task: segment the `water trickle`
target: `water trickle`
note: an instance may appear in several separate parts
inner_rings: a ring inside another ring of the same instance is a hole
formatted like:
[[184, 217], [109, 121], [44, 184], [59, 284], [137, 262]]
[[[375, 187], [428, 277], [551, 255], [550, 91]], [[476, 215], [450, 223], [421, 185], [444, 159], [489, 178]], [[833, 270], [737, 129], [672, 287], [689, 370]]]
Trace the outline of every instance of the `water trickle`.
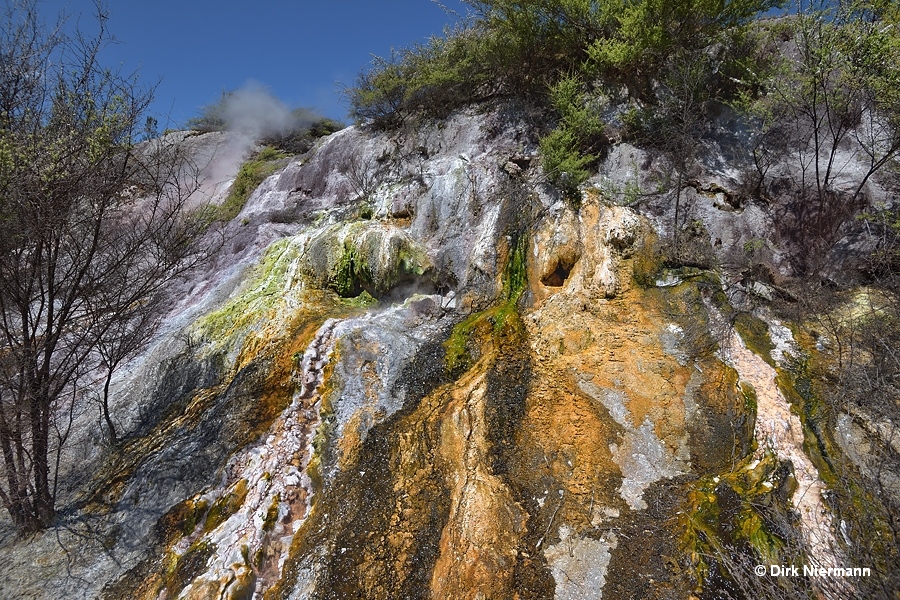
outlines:
[[[836, 552], [838, 547], [833, 532], [832, 514], [823, 501], [824, 484], [820, 478], [818, 471], [804, 451], [802, 426], [798, 416], [792, 413], [789, 403], [777, 386], [775, 369], [746, 347], [743, 341], [737, 333], [733, 333], [725, 349], [723, 358], [736, 369], [741, 380], [753, 386], [757, 396], [757, 415], [754, 434], [759, 444], [757, 452], [759, 458], [767, 451], [773, 451], [780, 460], [791, 461], [798, 486], [791, 500], [800, 517], [801, 530], [811, 559], [817, 566], [828, 567], [840, 566], [842, 562]], [[778, 333], [785, 336], [783, 327]]]
[[312, 437], [319, 423], [319, 399], [317, 391], [323, 381], [324, 371], [334, 346], [334, 330], [339, 320], [330, 318], [321, 327], [305, 351], [295, 376], [299, 378], [300, 388], [293, 396], [291, 404], [278, 416], [264, 436], [263, 442], [232, 457], [225, 469], [222, 485], [206, 494], [204, 498], [210, 505], [222, 504], [223, 499], [237, 486], [247, 490], [239, 506], [219, 524], [207, 531], [211, 521], [197, 527], [199, 531], [181, 541], [175, 548], [175, 552], [185, 552], [190, 546], [205, 542], [213, 545], [215, 551], [207, 561], [205, 571], [183, 590], [179, 598], [205, 597], [211, 587], [218, 587], [221, 593], [230, 586], [252, 586], [259, 595], [279, 579], [294, 535], [309, 513], [313, 491], [307, 468], [312, 455]]

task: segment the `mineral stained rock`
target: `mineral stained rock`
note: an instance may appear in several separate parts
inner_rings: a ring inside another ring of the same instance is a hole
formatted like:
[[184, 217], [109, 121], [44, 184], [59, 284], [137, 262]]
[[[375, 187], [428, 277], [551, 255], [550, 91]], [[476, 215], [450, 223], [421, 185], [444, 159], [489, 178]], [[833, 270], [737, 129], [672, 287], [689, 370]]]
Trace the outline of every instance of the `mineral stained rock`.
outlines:
[[[738, 341], [731, 355], [718, 354], [710, 305], [702, 300], [718, 284], [691, 273], [657, 273], [652, 246], [667, 217], [613, 204], [597, 187], [586, 190], [577, 207], [545, 183], [537, 161], [513, 163], [513, 157], [538, 153], [533, 133], [508, 110], [465, 111], [396, 136], [349, 128], [332, 135], [264, 181], [226, 230], [225, 246], [217, 259], [174, 292], [175, 306], [152, 345], [120, 373], [113, 386], [114, 413], [127, 441], [115, 451], [101, 447], [97, 416], [87, 403], [77, 415], [60, 467], [60, 523], [33, 538], [16, 540], [5, 522], [1, 531], [0, 596], [7, 598], [321, 598], [685, 598], [694, 587], [685, 570], [680, 517], [691, 481], [729, 469], [737, 457], [748, 455], [755, 427], [740, 382], [763, 394], [773, 378]], [[726, 245], [737, 249], [766, 225], [763, 211], [747, 209], [755, 223], [743, 228], [740, 213], [718, 211], [711, 200], [696, 210]], [[623, 144], [612, 151], [604, 167], [608, 176], [627, 180], [624, 153], [641, 151]], [[804, 462], [802, 486], [815, 487], [816, 469]], [[228, 187], [212, 181], [207, 190], [219, 202]], [[238, 163], [211, 171], [227, 183]], [[802, 452], [793, 430], [789, 452]]]

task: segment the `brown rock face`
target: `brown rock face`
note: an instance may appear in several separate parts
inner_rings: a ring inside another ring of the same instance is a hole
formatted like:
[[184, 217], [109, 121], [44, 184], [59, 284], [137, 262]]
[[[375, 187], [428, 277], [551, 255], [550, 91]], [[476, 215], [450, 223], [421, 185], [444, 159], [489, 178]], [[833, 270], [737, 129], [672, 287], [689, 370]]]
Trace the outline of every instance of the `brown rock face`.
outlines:
[[[442, 347], [413, 361], [404, 376], [419, 383], [407, 387], [406, 405], [397, 413], [359, 435], [364, 418], [353, 419], [337, 442], [339, 471], [314, 503], [313, 514], [296, 539], [285, 579], [271, 596], [297, 599], [300, 589], [318, 598], [486, 598], [681, 597], [689, 593], [688, 581], [671, 568], [680, 552], [676, 513], [684, 500], [684, 482], [695, 473], [721, 468], [733, 450], [734, 436], [730, 423], [743, 409], [735, 378], [711, 355], [689, 358], [684, 348], [684, 328], [706, 326], [692, 285], [664, 292], [633, 286], [629, 269], [645, 226], [630, 211], [587, 203], [577, 219], [561, 211], [533, 234], [528, 250], [526, 293], [457, 323]], [[637, 560], [650, 580], [632, 577]], [[468, 356], [449, 364], [450, 353]], [[512, 251], [504, 251], [510, 264], [517, 259]]]
[[[691, 480], [729, 468], [735, 458], [747, 455], [754, 426], [734, 372], [717, 357], [705, 303], [715, 286], [704, 278], [657, 288], [652, 255], [643, 250], [655, 234], [645, 217], [587, 192], [577, 212], [531, 175], [540, 168], [506, 168], [506, 159], [534, 140], [503, 116], [472, 113], [393, 139], [350, 128], [333, 136], [309, 155], [294, 160], [247, 201], [244, 225], [232, 224], [247, 246], [235, 251], [229, 286], [216, 287], [216, 272], [196, 284], [204, 303], [177, 331], [180, 362], [160, 355], [134, 377], [155, 401], [147, 426], [99, 470], [84, 504], [97, 521], [59, 536], [74, 548], [88, 548], [80, 562], [60, 554], [50, 536], [42, 542], [55, 581], [75, 591], [69, 570], [85, 580], [102, 573], [85, 597], [117, 598], [401, 599], [685, 598], [694, 590], [684, 569], [681, 520]], [[366, 199], [348, 193], [347, 165], [369, 160], [380, 173]], [[24, 545], [0, 572], [42, 577]], [[286, 223], [284, 210], [295, 205], [297, 213]], [[119, 534], [123, 522], [141, 533]]]

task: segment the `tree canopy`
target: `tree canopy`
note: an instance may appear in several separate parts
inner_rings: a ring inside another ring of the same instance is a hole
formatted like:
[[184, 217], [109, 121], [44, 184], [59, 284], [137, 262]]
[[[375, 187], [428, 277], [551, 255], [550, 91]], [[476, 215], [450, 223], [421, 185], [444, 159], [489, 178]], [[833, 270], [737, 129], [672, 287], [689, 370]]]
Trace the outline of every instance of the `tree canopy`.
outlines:
[[507, 94], [520, 94], [545, 97], [547, 89], [568, 74], [576, 73], [630, 86], [634, 93], [649, 99], [653, 80], [658, 77], [669, 57], [679, 52], [699, 53], [750, 22], [757, 15], [784, 4], [784, 0], [641, 0], [636, 2], [616, 0], [466, 0], [472, 11], [465, 24], [425, 43], [393, 53], [389, 58], [377, 58], [370, 69], [362, 73], [350, 97], [354, 117], [384, 124], [394, 123], [405, 112], [424, 108], [438, 113], [484, 97]]
[[108, 38], [102, 9], [96, 18], [101, 30], [96, 37], [63, 34], [61, 26], [50, 30], [40, 22], [34, 0], [7, 3], [0, 32], [0, 346], [0, 451], [3, 457], [0, 475], [0, 500], [21, 532], [45, 527], [54, 519], [58, 456], [64, 446], [75, 408], [98, 382], [138, 349], [158, 319], [165, 285], [201, 261], [210, 250], [200, 245], [204, 226], [186, 210], [187, 199], [196, 186], [195, 171], [181, 151], [158, 140], [138, 143], [153, 90], [141, 88], [134, 77], [102, 67], [98, 57]]

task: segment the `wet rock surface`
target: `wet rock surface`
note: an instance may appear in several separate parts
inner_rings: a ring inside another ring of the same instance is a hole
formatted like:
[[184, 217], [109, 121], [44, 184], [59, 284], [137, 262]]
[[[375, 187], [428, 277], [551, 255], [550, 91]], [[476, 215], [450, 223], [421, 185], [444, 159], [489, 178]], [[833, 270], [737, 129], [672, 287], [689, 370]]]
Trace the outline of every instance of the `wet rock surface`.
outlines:
[[[636, 285], [636, 266], [666, 218], [651, 205], [641, 214], [589, 189], [577, 210], [546, 186], [532, 162], [536, 141], [513, 111], [470, 111], [392, 137], [350, 128], [333, 135], [265, 181], [231, 224], [221, 257], [187, 283], [152, 347], [123, 371], [113, 388], [126, 439], [121, 447], [98, 452], [96, 416], [85, 410], [60, 470], [66, 490], [60, 523], [48, 532], [20, 541], [3, 529], [0, 598], [522, 598], [686, 598], [694, 586], [683, 557], [681, 513], [695, 479], [725, 470], [752, 448], [754, 408], [748, 407], [734, 371], [714, 352], [713, 327], [697, 281], [680, 277], [660, 287]], [[703, 195], [687, 199], [693, 215], [726, 246], [741, 246], [767, 216], [753, 207], [724, 209]], [[604, 176], [620, 183], [647, 176], [642, 151], [623, 144], [608, 156]]]

